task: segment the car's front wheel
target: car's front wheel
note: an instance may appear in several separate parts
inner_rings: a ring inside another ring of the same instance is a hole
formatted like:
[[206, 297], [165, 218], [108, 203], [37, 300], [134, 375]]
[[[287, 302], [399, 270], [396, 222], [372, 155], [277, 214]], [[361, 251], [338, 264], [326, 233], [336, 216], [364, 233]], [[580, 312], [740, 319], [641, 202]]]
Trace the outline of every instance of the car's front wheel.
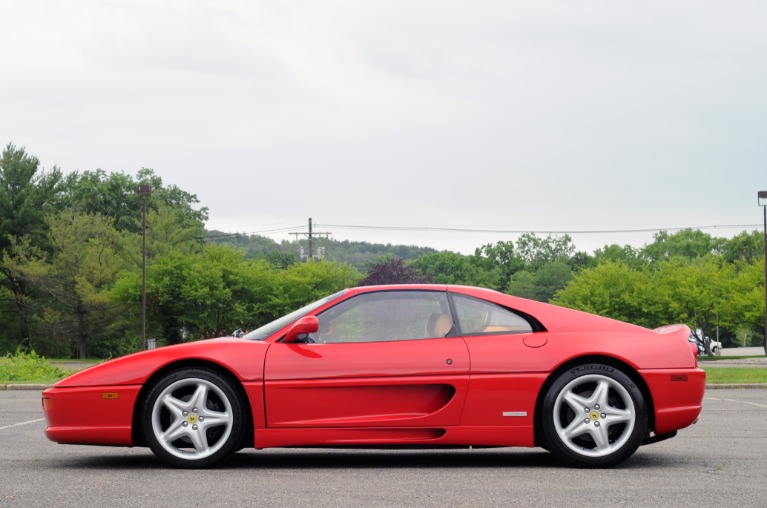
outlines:
[[154, 453], [169, 464], [179, 467], [195, 468], [211, 466], [227, 458], [239, 448], [245, 428], [242, 403], [235, 389], [228, 380], [216, 372], [202, 368], [185, 368], [173, 372], [160, 379], [149, 391], [143, 408], [142, 419], [143, 430], [146, 441]]
[[625, 460], [634, 453], [646, 435], [648, 422], [648, 408], [643, 394], [632, 380], [621, 370], [605, 364], [589, 364], [575, 367], [563, 373], [552, 383], [543, 400], [540, 417], [545, 445], [563, 463], [579, 467], [611, 467]]

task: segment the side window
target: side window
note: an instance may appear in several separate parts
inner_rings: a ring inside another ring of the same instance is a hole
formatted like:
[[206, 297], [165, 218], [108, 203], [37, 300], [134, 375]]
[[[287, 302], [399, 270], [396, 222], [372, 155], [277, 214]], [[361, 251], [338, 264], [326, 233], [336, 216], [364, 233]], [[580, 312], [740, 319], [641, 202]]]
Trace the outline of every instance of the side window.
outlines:
[[381, 291], [358, 295], [342, 302], [318, 315], [320, 327], [318, 333], [312, 335], [312, 340], [329, 343], [396, 341], [443, 337], [447, 335], [453, 326], [445, 291]]
[[532, 327], [527, 320], [507, 309], [486, 301], [460, 295], [453, 295], [453, 300], [461, 333], [467, 335], [489, 333], [527, 333], [532, 332]]

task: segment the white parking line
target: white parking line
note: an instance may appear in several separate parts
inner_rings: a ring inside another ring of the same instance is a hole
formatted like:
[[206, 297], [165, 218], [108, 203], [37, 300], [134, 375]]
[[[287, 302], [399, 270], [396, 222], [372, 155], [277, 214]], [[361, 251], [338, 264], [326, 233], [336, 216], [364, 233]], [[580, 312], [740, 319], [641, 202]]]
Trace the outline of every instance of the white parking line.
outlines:
[[[740, 403], [753, 405], [758, 407], [767, 408], [767, 405], [753, 402], [726, 398], [719, 398], [709, 397], [708, 400], [724, 401]], [[1, 428], [0, 428], [1, 431], [3, 429]]]
[[40, 419], [31, 420], [0, 427], [0, 431], [14, 427], [35, 423], [42, 421], [44, 421], [44, 418], [38, 418]]

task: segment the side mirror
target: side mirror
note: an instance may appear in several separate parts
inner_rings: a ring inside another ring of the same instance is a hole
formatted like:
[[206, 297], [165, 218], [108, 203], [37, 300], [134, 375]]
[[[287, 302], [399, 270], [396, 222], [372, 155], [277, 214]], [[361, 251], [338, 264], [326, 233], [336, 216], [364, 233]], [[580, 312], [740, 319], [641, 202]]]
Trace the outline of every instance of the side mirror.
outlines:
[[316, 316], [304, 316], [295, 322], [283, 338], [282, 342], [287, 343], [295, 343], [300, 341], [301, 336], [317, 332], [319, 328], [319, 322]]

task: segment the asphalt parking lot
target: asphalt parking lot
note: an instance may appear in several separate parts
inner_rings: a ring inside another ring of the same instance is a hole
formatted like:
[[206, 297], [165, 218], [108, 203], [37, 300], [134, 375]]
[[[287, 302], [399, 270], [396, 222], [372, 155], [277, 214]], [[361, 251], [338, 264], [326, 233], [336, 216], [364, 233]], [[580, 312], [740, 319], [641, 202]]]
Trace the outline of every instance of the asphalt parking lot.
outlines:
[[707, 391], [701, 420], [673, 439], [641, 448], [629, 461], [615, 469], [592, 471], [563, 468], [544, 450], [517, 449], [410, 451], [327, 450], [295, 449], [240, 452], [223, 467], [205, 471], [165, 469], [147, 449], [112, 448], [58, 445], [46, 440], [38, 391], [0, 391], [0, 507], [141, 506], [517, 506], [764, 506], [767, 490], [767, 390], [720, 390]]

